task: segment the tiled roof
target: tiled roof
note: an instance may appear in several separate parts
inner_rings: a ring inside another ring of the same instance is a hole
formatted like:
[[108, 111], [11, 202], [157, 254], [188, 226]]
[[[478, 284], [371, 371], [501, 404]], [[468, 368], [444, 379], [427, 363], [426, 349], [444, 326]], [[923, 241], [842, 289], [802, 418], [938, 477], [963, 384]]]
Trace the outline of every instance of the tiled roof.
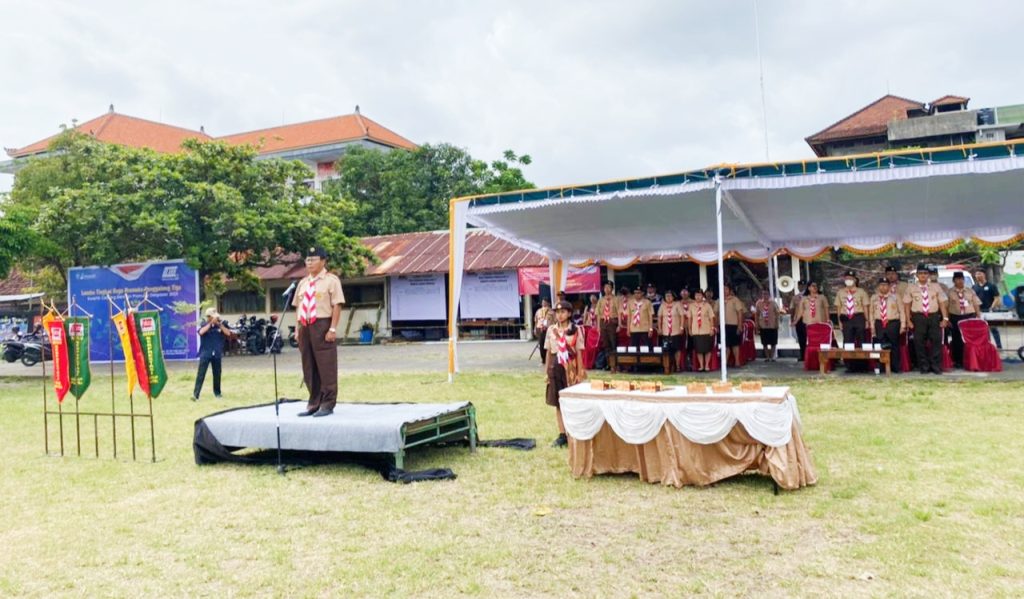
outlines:
[[0, 295], [19, 295], [27, 292], [31, 285], [31, 281], [27, 278], [17, 269], [13, 269], [6, 279], [0, 279]]
[[339, 116], [224, 136], [216, 138], [234, 144], [262, 145], [259, 152], [264, 154], [362, 139], [366, 139], [396, 148], [415, 149], [415, 144], [394, 132], [366, 117], [357, 113], [349, 115]]
[[845, 139], [885, 134], [890, 120], [907, 119], [907, 110], [924, 108], [922, 103], [902, 97], [891, 95], [886, 95], [861, 109], [818, 132], [804, 139], [813, 149], [815, 145], [834, 140]]
[[937, 106], [951, 104], [965, 104], [969, 102], [970, 98], [953, 95], [946, 95], [933, 101], [929, 104], [932, 106]]
[[[190, 138], [211, 139], [205, 133], [121, 114], [111, 111], [101, 116], [80, 124], [75, 128], [80, 132], [88, 134], [101, 141], [130, 147], [149, 148], [162, 153], [171, 153], [179, 151], [183, 141]], [[22, 157], [45, 152], [55, 135], [21, 148], [7, 150], [8, 155], [14, 158]]]

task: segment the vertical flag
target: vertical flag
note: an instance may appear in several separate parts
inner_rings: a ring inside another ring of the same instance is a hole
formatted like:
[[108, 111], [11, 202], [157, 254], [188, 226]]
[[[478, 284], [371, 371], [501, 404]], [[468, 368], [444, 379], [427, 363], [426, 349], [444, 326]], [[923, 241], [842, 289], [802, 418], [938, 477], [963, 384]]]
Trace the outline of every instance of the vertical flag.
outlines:
[[145, 360], [144, 360], [134, 315], [129, 309], [127, 321], [126, 319], [128, 337], [130, 344], [133, 364], [135, 369], [139, 386], [146, 395], [150, 395], [150, 387]]
[[116, 328], [124, 356], [127, 378], [128, 392], [130, 396], [133, 392], [137, 383], [137, 375], [135, 363], [133, 357], [132, 343], [130, 338], [126, 313], [122, 311], [112, 316], [112, 320]]
[[63, 401], [69, 389], [68, 353], [63, 323], [63, 319], [56, 312], [51, 311], [43, 317], [42, 323], [48, 335], [51, 344], [54, 386], [57, 397], [59, 403]]
[[141, 348], [141, 352], [148, 378], [150, 396], [155, 398], [159, 395], [166, 383], [167, 375], [162, 352], [160, 322], [160, 317], [158, 311], [143, 311], [134, 313], [135, 328]]
[[68, 363], [70, 391], [78, 400], [82, 397], [89, 386], [91, 381], [91, 375], [89, 359], [89, 348], [90, 340], [89, 336], [90, 320], [86, 317], [70, 317], [65, 320], [65, 328], [69, 358]]

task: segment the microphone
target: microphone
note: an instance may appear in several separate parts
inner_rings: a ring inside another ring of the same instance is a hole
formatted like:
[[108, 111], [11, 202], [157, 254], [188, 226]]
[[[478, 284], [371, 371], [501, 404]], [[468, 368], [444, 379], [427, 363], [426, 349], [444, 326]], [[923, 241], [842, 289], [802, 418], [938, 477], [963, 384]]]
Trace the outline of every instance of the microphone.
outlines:
[[287, 297], [292, 294], [297, 286], [297, 281], [293, 280], [290, 286], [282, 293], [282, 297]]

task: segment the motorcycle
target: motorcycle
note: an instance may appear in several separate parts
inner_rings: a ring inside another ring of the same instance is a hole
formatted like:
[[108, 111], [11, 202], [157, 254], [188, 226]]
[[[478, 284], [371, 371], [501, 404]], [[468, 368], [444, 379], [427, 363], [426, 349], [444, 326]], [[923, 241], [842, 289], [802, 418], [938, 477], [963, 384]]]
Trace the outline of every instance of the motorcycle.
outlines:
[[283, 346], [283, 339], [279, 336], [277, 334], [278, 329], [277, 324], [278, 319], [276, 315], [270, 315], [270, 323], [266, 326], [264, 335], [265, 339], [265, 346], [270, 353], [281, 353]]
[[296, 326], [290, 324], [289, 329], [288, 339], [289, 345], [293, 348], [298, 348], [299, 344], [297, 339]]
[[20, 359], [23, 365], [27, 367], [31, 367], [44, 359], [48, 361], [52, 360], [52, 350], [50, 344], [44, 340], [37, 342], [29, 342], [24, 344], [23, 352]]
[[261, 318], [259, 319], [255, 316], [251, 316], [245, 329], [244, 346], [249, 353], [253, 355], [263, 355], [266, 351], [266, 340], [265, 330], [267, 325], [267, 321]]

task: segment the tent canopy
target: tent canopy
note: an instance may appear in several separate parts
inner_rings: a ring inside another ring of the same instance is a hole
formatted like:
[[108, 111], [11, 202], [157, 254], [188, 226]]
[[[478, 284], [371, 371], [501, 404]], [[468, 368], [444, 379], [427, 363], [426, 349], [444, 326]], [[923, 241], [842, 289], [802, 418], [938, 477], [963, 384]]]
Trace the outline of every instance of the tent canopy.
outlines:
[[[808, 259], [836, 247], [867, 254], [905, 246], [935, 250], [949, 247], [967, 238], [995, 246], [1024, 239], [1024, 159], [1016, 154], [1024, 141], [1016, 141], [765, 164], [722, 165], [685, 173], [595, 184], [458, 198], [451, 201], [450, 305], [449, 378], [457, 371], [457, 313], [464, 257], [460, 241], [467, 224], [484, 227], [496, 236], [549, 257], [554, 282], [564, 263], [577, 264], [599, 259], [615, 266], [645, 255], [674, 252], [703, 263], [734, 257], [761, 262], [780, 252]], [[722, 376], [725, 380], [724, 330], [722, 330]], [[724, 273], [718, 269], [720, 294]]]

